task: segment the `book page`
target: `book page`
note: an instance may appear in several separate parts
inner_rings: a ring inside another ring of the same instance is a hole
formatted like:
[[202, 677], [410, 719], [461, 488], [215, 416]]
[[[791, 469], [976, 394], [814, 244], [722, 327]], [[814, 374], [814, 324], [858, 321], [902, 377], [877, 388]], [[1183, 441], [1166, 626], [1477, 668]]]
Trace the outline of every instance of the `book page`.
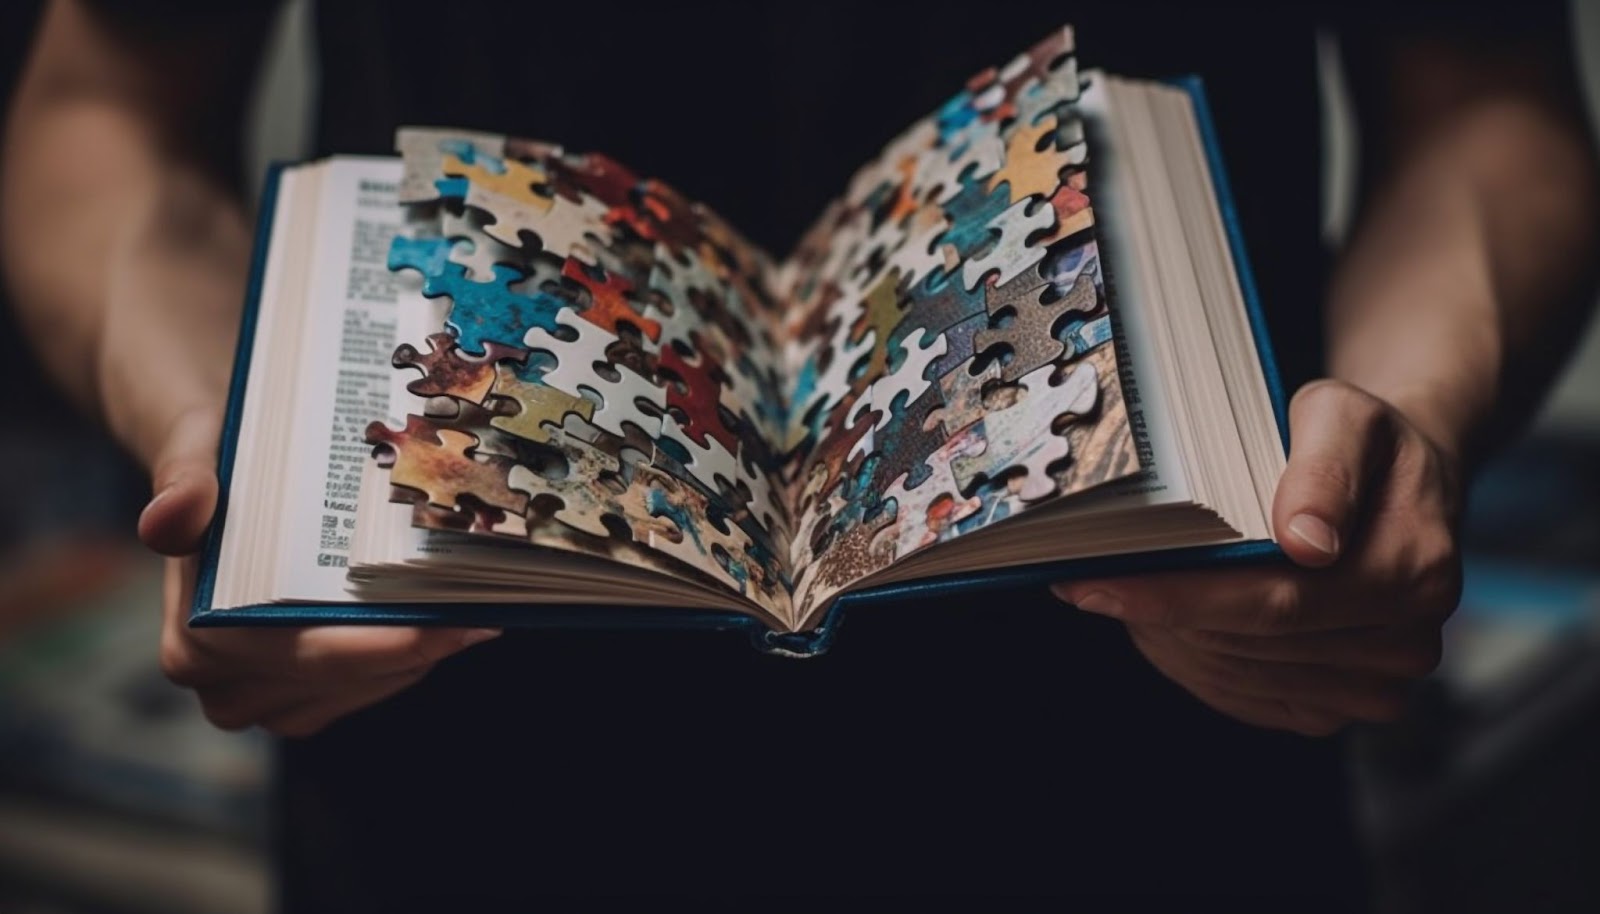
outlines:
[[288, 454], [296, 455], [286, 466], [285, 492], [290, 493], [281, 525], [276, 594], [287, 601], [346, 600], [346, 571], [356, 515], [362, 469], [371, 449], [363, 439], [368, 422], [388, 414], [388, 396], [397, 312], [396, 284], [386, 268], [388, 244], [399, 225], [396, 192], [401, 166], [393, 159], [340, 157], [325, 163], [316, 222], [316, 242], [308, 281], [306, 316], [300, 340]]
[[1125, 402], [1139, 458], [1140, 472], [1112, 484], [1065, 511], [1119, 509], [1129, 503], [1148, 505], [1188, 502], [1193, 497], [1178, 450], [1170, 394], [1163, 382], [1162, 356], [1157, 345], [1160, 304], [1147, 269], [1135, 252], [1148, 248], [1137, 207], [1132, 203], [1133, 176], [1112, 119], [1104, 77], [1099, 71], [1088, 71], [1078, 105], [1094, 155], [1095, 205], [1099, 213], [1103, 271], [1116, 318], [1114, 341]]
[[[599, 154], [575, 155], [533, 140], [408, 128], [396, 139], [405, 161], [400, 198], [409, 228], [391, 242], [387, 265], [428, 301], [426, 320], [394, 351], [407, 391], [426, 402], [366, 431], [388, 473], [389, 496], [407, 506], [413, 527], [614, 557], [634, 566], [712, 581], [772, 616], [787, 619], [790, 575], [785, 562], [790, 523], [777, 479], [775, 448], [784, 414], [775, 337], [778, 308], [767, 289], [768, 258], [703, 207]], [[384, 545], [374, 556], [437, 546], [433, 538]]]
[[830, 207], [781, 271], [778, 290], [787, 302], [786, 363], [793, 381], [786, 467], [796, 522], [790, 565], [797, 569], [796, 606], [803, 619], [845, 588], [922, 550], [1141, 472], [1141, 459], [1122, 391], [1114, 298], [1108, 291], [1092, 201], [1099, 189], [1078, 107], [1080, 88], [1071, 29], [1062, 29], [1000, 68], [979, 74], [938, 111], [907, 129], [853, 179], [846, 195]]
[[[613, 564], [595, 565], [592, 559], [602, 559], [705, 587], [710, 582], [666, 557], [615, 539], [590, 536], [562, 523], [528, 524], [525, 518], [496, 518], [500, 528], [494, 536], [472, 536], [473, 525], [489, 522], [481, 511], [451, 511], [407, 496], [390, 497], [390, 474], [369, 460], [363, 477], [352, 569], [352, 594], [364, 598], [385, 593], [410, 600], [449, 599], [448, 581], [469, 582], [474, 569], [493, 569], [489, 577], [525, 574], [531, 577], [497, 592], [478, 592], [474, 599], [520, 601], [546, 588], [551, 579], [586, 568], [588, 585], [562, 597], [565, 603], [663, 602], [664, 581], [652, 581], [654, 599], [625, 598], [617, 585], [624, 572]], [[388, 413], [384, 421], [391, 427], [405, 426], [408, 416], [427, 416], [444, 423], [459, 422], [462, 403], [456, 397], [419, 395], [412, 388], [431, 390], [416, 371], [393, 371], [388, 373]], [[427, 298], [419, 276], [395, 273], [397, 339], [421, 339], [445, 320], [453, 304], [447, 297]], [[416, 582], [419, 575], [396, 573], [404, 567], [425, 572], [438, 596]], [[691, 605], [703, 605], [708, 595], [690, 592]], [[401, 226], [401, 236], [415, 234], [417, 225]], [[404, 362], [412, 348], [402, 344], [397, 350]]]

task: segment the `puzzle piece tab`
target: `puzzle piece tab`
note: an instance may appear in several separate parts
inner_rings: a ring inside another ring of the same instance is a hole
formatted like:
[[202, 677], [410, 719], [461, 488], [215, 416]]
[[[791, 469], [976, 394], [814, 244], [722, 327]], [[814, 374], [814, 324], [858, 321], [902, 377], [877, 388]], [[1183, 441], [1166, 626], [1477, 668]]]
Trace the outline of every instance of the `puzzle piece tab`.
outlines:
[[476, 459], [468, 453], [478, 442], [472, 435], [446, 429], [438, 429], [423, 416], [408, 416], [405, 429], [393, 430], [382, 422], [373, 422], [367, 428], [367, 442], [373, 444], [381, 460], [390, 461], [390, 480], [393, 485], [417, 491], [431, 504], [446, 508], [456, 508], [460, 497], [469, 496], [486, 506], [521, 515], [527, 504], [526, 496], [507, 487], [505, 479], [510, 468], [504, 460]]
[[1007, 285], [989, 287], [989, 306], [994, 317], [1010, 316], [1010, 322], [1001, 328], [980, 330], [974, 338], [974, 349], [980, 353], [988, 353], [993, 347], [1006, 346], [1012, 356], [1002, 366], [1002, 379], [1013, 382], [1063, 356], [1066, 345], [1056, 332], [1071, 316], [1081, 320], [1096, 311], [1100, 305], [1094, 284], [1088, 276], [1081, 276], [1066, 295], [1046, 304], [1039, 299], [1052, 287], [1026, 275]]
[[988, 412], [977, 426], [988, 445], [982, 453], [957, 457], [951, 462], [955, 480], [966, 490], [981, 479], [991, 479], [1019, 469], [1027, 475], [1018, 494], [1025, 502], [1038, 500], [1056, 494], [1057, 486], [1047, 469], [1070, 455], [1067, 439], [1056, 432], [1055, 426], [1066, 417], [1084, 418], [1098, 405], [1099, 379], [1092, 365], [1080, 363], [1069, 370], [1060, 385], [1050, 385], [1057, 368], [1047, 365], [1021, 379], [1025, 392], [1011, 407]]

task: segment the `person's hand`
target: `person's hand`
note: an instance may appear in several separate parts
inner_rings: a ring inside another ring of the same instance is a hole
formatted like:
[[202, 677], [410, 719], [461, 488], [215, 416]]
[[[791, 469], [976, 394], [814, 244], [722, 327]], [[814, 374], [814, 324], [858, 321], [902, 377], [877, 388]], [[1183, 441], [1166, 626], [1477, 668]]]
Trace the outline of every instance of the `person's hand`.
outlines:
[[249, 253], [249, 233], [235, 209], [207, 185], [177, 182], [127, 236], [118, 239], [110, 268], [110, 289], [97, 363], [101, 400], [111, 431], [151, 470], [154, 494], [139, 520], [140, 539], [168, 557], [160, 657], [169, 679], [195, 690], [210, 721], [229, 730], [257, 724], [286, 737], [311, 734], [344, 715], [394, 694], [419, 680], [440, 659], [499, 633], [493, 630], [339, 627], [295, 629], [190, 629], [186, 622], [197, 566], [191, 555], [197, 550], [218, 501], [217, 450]]
[[1276, 538], [1295, 566], [1172, 573], [1056, 584], [1053, 590], [1066, 603], [1123, 621], [1140, 651], [1157, 669], [1210, 707], [1247, 723], [1311, 735], [1328, 735], [1355, 721], [1390, 721], [1402, 713], [1411, 683], [1433, 671], [1440, 659], [1442, 625], [1459, 601], [1461, 573], [1455, 530], [1460, 492], [1453, 460], [1388, 404], [1348, 384], [1324, 379], [1301, 388], [1290, 406], [1291, 453], [1275, 497], [1272, 518]]

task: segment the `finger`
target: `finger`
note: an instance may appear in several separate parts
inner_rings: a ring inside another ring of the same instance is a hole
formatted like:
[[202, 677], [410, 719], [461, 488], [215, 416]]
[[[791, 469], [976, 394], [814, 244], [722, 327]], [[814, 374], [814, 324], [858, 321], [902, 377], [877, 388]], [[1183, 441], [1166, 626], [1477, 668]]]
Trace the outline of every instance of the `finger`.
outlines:
[[1309, 737], [1327, 737], [1339, 732], [1353, 722], [1349, 718], [1307, 707], [1292, 704], [1286, 701], [1237, 695], [1218, 689], [1199, 686], [1188, 691], [1204, 704], [1241, 722], [1266, 729], [1286, 731]]
[[1247, 724], [1268, 729], [1283, 730], [1316, 737], [1331, 735], [1347, 724], [1349, 719], [1313, 709], [1294, 706], [1282, 700], [1235, 694], [1203, 682], [1194, 681], [1186, 675], [1183, 664], [1177, 660], [1182, 655], [1166, 641], [1140, 629], [1130, 628], [1129, 632], [1136, 646], [1155, 668], [1170, 680], [1212, 709]]
[[1347, 548], [1354, 533], [1363, 499], [1394, 450], [1394, 426], [1388, 408], [1378, 399], [1342, 382], [1322, 379], [1302, 387], [1290, 405], [1291, 448], [1286, 467], [1278, 485], [1273, 508], [1273, 524], [1278, 542], [1294, 562], [1310, 568], [1332, 565]]
[[1436, 626], [1420, 625], [1405, 628], [1375, 626], [1327, 632], [1273, 636], [1242, 635], [1226, 632], [1174, 628], [1171, 634], [1195, 648], [1244, 659], [1322, 665], [1371, 672], [1402, 679], [1419, 679], [1435, 671], [1442, 656], [1440, 632]]
[[248, 679], [339, 684], [429, 667], [454, 654], [500, 635], [499, 629], [428, 628], [375, 626], [334, 626], [273, 630], [249, 629], [190, 629], [185, 626], [175, 635], [176, 647], [171, 666], [177, 666], [180, 675], [171, 677], [182, 684], [201, 685]]
[[1350, 718], [1375, 722], [1396, 720], [1405, 709], [1407, 690], [1404, 683], [1382, 675], [1311, 664], [1284, 663], [1231, 657], [1192, 647], [1165, 631], [1141, 628], [1140, 636], [1162, 653], [1181, 681], [1236, 695], [1284, 702]]
[[276, 715], [298, 706], [315, 696], [313, 692], [305, 683], [288, 683], [257, 679], [245, 680], [230, 680], [196, 687], [195, 691], [205, 717], [216, 728], [229, 731], [243, 730], [263, 722], [267, 717]]
[[1134, 624], [1257, 635], [1273, 635], [1336, 630], [1392, 622], [1395, 609], [1386, 601], [1350, 595], [1340, 583], [1299, 569], [1265, 566], [1251, 569], [1174, 572], [1054, 584], [1051, 589], [1057, 597], [1077, 608]]
[[196, 551], [214, 512], [218, 495], [218, 484], [216, 475], [217, 447], [221, 424], [220, 410], [201, 405], [178, 413], [152, 463], [153, 496], [141, 514], [138, 525], [139, 538], [150, 548], [168, 555], [181, 555]]
[[344, 691], [332, 696], [305, 701], [263, 718], [260, 722], [265, 729], [283, 738], [298, 739], [311, 736], [345, 716], [385, 700], [421, 681], [430, 670], [420, 670], [391, 675]]
[[340, 684], [289, 682], [254, 679], [209, 686], [197, 690], [205, 716], [213, 725], [225, 730], [239, 730], [258, 725], [272, 729], [271, 722], [295, 715], [306, 709], [335, 707], [349, 705], [351, 710], [377, 701], [423, 678], [431, 670], [419, 669]]

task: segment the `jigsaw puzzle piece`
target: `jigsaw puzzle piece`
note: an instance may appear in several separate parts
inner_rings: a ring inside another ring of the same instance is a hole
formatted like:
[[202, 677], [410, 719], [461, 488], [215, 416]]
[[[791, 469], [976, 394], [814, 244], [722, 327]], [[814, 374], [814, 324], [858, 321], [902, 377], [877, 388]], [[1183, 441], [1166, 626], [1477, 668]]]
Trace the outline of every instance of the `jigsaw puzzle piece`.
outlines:
[[872, 434], [879, 417], [871, 408], [870, 390], [861, 395], [838, 403], [828, 413], [813, 447], [805, 454], [795, 478], [801, 484], [796, 511], [803, 512], [818, 498], [826, 498], [845, 475], [854, 473], [862, 460], [873, 448]]
[[873, 382], [871, 389], [872, 408], [880, 414], [875, 428], [881, 429], [893, 419], [891, 405], [902, 398], [907, 402], [917, 399], [932, 386], [932, 380], [926, 376], [929, 366], [947, 351], [948, 341], [945, 335], [924, 330], [914, 346], [903, 343], [899, 348], [899, 367]]
[[1067, 324], [1061, 337], [1069, 349], [1068, 358], [1078, 358], [1113, 340], [1114, 333], [1110, 316], [1107, 314], [1088, 322], [1072, 321]]
[[436, 183], [443, 175], [441, 168], [446, 154], [459, 158], [474, 158], [477, 154], [497, 158], [505, 154], [505, 138], [497, 134], [464, 131], [406, 127], [397, 131], [395, 145], [403, 160], [404, 168], [398, 191], [400, 204], [424, 203], [438, 200], [440, 196]]
[[609, 514], [627, 520], [617, 499], [626, 486], [618, 459], [586, 442], [562, 436], [550, 440], [550, 445], [559, 458], [537, 469], [519, 464], [511, 468], [505, 483], [528, 499], [535, 513], [544, 510], [538, 499], [554, 499], [561, 505], [549, 514], [572, 529], [603, 538], [611, 535], [611, 529], [604, 521]]
[[[493, 267], [498, 264], [512, 267], [524, 272], [523, 283], [532, 283], [534, 288], [550, 276], [541, 274], [534, 259], [488, 235], [472, 218], [441, 210], [439, 216], [440, 235], [454, 242], [447, 259], [466, 268], [466, 276], [475, 281], [488, 281], [495, 278]], [[436, 275], [438, 271], [424, 271], [424, 275]], [[396, 268], [391, 260], [390, 269]]]
[[529, 377], [515, 365], [496, 364], [489, 395], [494, 400], [515, 404], [514, 412], [497, 414], [490, 419], [491, 426], [512, 435], [535, 442], [549, 443], [569, 412], [587, 420], [593, 417], [595, 404], [590, 400], [564, 392], [536, 378]]
[[[943, 204], [950, 226], [944, 234], [942, 243], [949, 246], [958, 261], [965, 261], [991, 242], [991, 223], [1000, 218], [1007, 212], [1010, 196], [1008, 187], [997, 188], [990, 192], [985, 182], [963, 175], [957, 193]], [[975, 284], [967, 283], [965, 287], [970, 289]]]
[[419, 272], [426, 283], [442, 275], [451, 261], [452, 253], [459, 243], [451, 237], [410, 237], [398, 233], [391, 241], [387, 259], [387, 267], [391, 272], [409, 269]]
[[682, 423], [675, 421], [673, 425], [699, 447], [706, 447], [708, 435], [727, 450], [732, 451], [738, 448], [738, 435], [724, 422], [720, 411], [722, 384], [718, 377], [725, 374], [704, 350], [693, 361], [685, 357], [677, 344], [662, 348], [659, 365], [665, 390], [667, 408], [683, 415]]
[[920, 485], [908, 487], [904, 478], [896, 479], [884, 492], [884, 501], [893, 501], [896, 506], [895, 522], [883, 531], [883, 537], [892, 537], [894, 557], [898, 558], [955, 534], [955, 524], [982, 508], [982, 499], [965, 497], [952, 469], [952, 461], [980, 455], [986, 444], [974, 425], [953, 435], [926, 457], [927, 477]]
[[1071, 450], [1066, 438], [1056, 432], [1060, 421], [1068, 417], [1082, 418], [1092, 413], [1098, 403], [1099, 390], [1098, 375], [1092, 365], [1080, 363], [1068, 370], [1060, 384], [1051, 386], [1057, 367], [1049, 364], [1022, 378], [1023, 394], [1008, 408], [990, 411], [976, 427], [988, 444], [981, 454], [958, 457], [951, 464], [957, 482], [964, 488], [1020, 469], [1026, 476], [1016, 494], [1024, 501], [1035, 501], [1056, 494], [1057, 485], [1047, 468], [1068, 458]]
[[968, 258], [962, 265], [962, 281], [969, 290], [975, 288], [988, 276], [997, 272], [996, 284], [1006, 284], [1043, 260], [1047, 248], [1032, 241], [1035, 236], [1052, 228], [1055, 223], [1055, 210], [1040, 200], [1027, 196], [985, 224], [993, 239], [993, 244], [986, 252]]
[[894, 513], [885, 510], [870, 520], [846, 525], [837, 534], [827, 541], [825, 551], [812, 561], [800, 567], [800, 578], [795, 584], [802, 615], [851, 584], [887, 567], [894, 559], [894, 542], [882, 534], [893, 525]]
[[[818, 347], [809, 359], [803, 362], [795, 384], [795, 393], [791, 402], [795, 415], [803, 420], [810, 416], [813, 421], [829, 414], [849, 393], [854, 379], [868, 375], [871, 361], [877, 346], [876, 333], [869, 333], [857, 343]], [[819, 362], [825, 358], [828, 362], [819, 369]]]
[[467, 356], [459, 351], [454, 337], [447, 333], [437, 333], [427, 336], [428, 352], [422, 353], [410, 344], [402, 344], [395, 351], [391, 361], [395, 367], [416, 369], [423, 373], [423, 377], [408, 384], [407, 391], [422, 397], [449, 396], [481, 404], [493, 384], [502, 360], [520, 362], [528, 354], [523, 350], [493, 342], [485, 344], [485, 353], [480, 356]]
[[988, 287], [989, 303], [992, 315], [997, 318], [1009, 316], [1009, 322], [998, 328], [979, 331], [974, 338], [974, 348], [978, 353], [987, 354], [996, 346], [1005, 346], [1011, 357], [1002, 363], [1002, 379], [1011, 383], [1062, 357], [1068, 345], [1059, 337], [1058, 330], [1071, 317], [1083, 318], [1094, 313], [1101, 305], [1092, 278], [1081, 275], [1068, 293], [1052, 302], [1041, 302], [1044, 293], [1052, 288], [1048, 283], [1042, 284], [1032, 275], [1025, 275], [1009, 284]]
[[1094, 224], [1094, 215], [1090, 200], [1084, 191], [1086, 184], [1086, 174], [1080, 171], [1069, 176], [1050, 199], [1050, 205], [1055, 212], [1056, 226], [1049, 234], [1039, 240], [1038, 244], [1049, 245], [1091, 228]]
[[[618, 341], [618, 337], [602, 327], [583, 319], [568, 306], [555, 315], [556, 328], [534, 327], [528, 330], [523, 342], [529, 349], [548, 353], [557, 359], [557, 365], [544, 374], [543, 382], [573, 396], [583, 396], [585, 390], [592, 392], [599, 401], [591, 420], [597, 426], [615, 435], [626, 437], [624, 423], [630, 423], [652, 438], [660, 434], [665, 392], [651, 379], [643, 377], [629, 368], [612, 364], [607, 355], [607, 348]], [[595, 371], [596, 363], [610, 366], [614, 379]], [[567, 339], [556, 336], [553, 330], [565, 327]]]
[[1055, 244], [1051, 246], [1039, 268], [1042, 278], [1052, 286], [1058, 295], [1067, 295], [1078, 281], [1079, 276], [1087, 274], [1098, 290], [1103, 284], [1097, 243], [1092, 240], [1079, 245]]
[[915, 488], [927, 480], [930, 471], [925, 458], [944, 444], [948, 437], [942, 422], [944, 405], [940, 389], [930, 384], [919, 396], [912, 400], [903, 389], [889, 404], [882, 407], [889, 420], [874, 430], [872, 442], [872, 490], [882, 492], [897, 478], [903, 478], [906, 488]]
[[542, 168], [507, 158], [491, 163], [477, 161], [466, 162], [454, 154], [446, 153], [441, 162], [441, 173], [448, 177], [465, 178], [469, 185], [463, 199], [467, 206], [492, 214], [495, 224], [506, 226], [527, 226], [552, 208], [551, 196], [537, 192], [536, 188], [545, 186], [549, 180]]
[[458, 348], [471, 355], [482, 355], [491, 342], [513, 347], [529, 327], [555, 328], [554, 316], [567, 302], [541, 291], [529, 296], [513, 292], [509, 286], [522, 277], [522, 273], [513, 268], [497, 264], [493, 266], [494, 280], [479, 283], [466, 277], [466, 266], [447, 262], [439, 275], [426, 278], [422, 293], [429, 297], [448, 296], [452, 304], [446, 323], [456, 336]]
[[647, 468], [637, 468], [630, 496], [642, 496], [642, 507], [647, 519], [633, 526], [636, 541], [676, 559], [744, 593], [750, 584], [749, 550], [753, 545], [752, 539], [735, 524], [720, 524], [711, 517], [711, 504], [701, 493], [669, 475]]
[[704, 446], [698, 442], [669, 413], [661, 418], [658, 445], [672, 447], [678, 460], [707, 490], [714, 493], [732, 485], [739, 475], [739, 462], [736, 455], [715, 438], [706, 438]]
[[1075, 56], [1075, 36], [1071, 26], [1065, 26], [1020, 54], [999, 71], [998, 78], [1007, 88], [1007, 94], [1015, 99], [1021, 87], [1031, 86], [1065, 104], [1077, 101], [1080, 93], [1080, 84]]
[[1086, 144], [1081, 142], [1064, 149], [1056, 149], [1053, 139], [1060, 125], [1054, 116], [1048, 116], [1036, 125], [1021, 123], [1016, 125], [1007, 143], [1004, 165], [989, 178], [988, 188], [992, 193], [1003, 184], [1009, 184], [1009, 201], [1013, 206], [1033, 196], [1046, 200], [1052, 198], [1061, 184], [1061, 172], [1069, 166], [1082, 165], [1086, 159]]
[[391, 484], [421, 493], [429, 503], [446, 508], [457, 508], [459, 498], [468, 495], [483, 505], [517, 514], [522, 514], [528, 504], [526, 496], [507, 487], [508, 462], [496, 459], [478, 460], [467, 453], [478, 443], [472, 435], [448, 429], [440, 429], [425, 417], [410, 415], [404, 429], [394, 430], [381, 421], [368, 425], [366, 437], [380, 461], [389, 466]]
[[1000, 365], [991, 362], [975, 375], [972, 370], [976, 360], [970, 360], [940, 377], [939, 382], [944, 409], [941, 421], [946, 432], [952, 435], [982, 419], [986, 411], [984, 403], [985, 393], [1000, 381]]
[[[418, 499], [412, 505], [412, 526], [420, 528], [524, 540], [528, 535], [526, 518], [500, 510], [475, 504], [463, 504], [459, 509], [448, 509], [429, 504], [425, 499]], [[403, 489], [391, 493], [391, 500], [403, 504], [410, 499]]]
[[450, 430], [472, 436], [477, 441], [470, 449], [470, 456], [479, 457], [493, 456], [515, 461], [524, 458], [524, 441], [492, 426], [495, 412], [482, 404], [447, 396], [429, 398], [424, 405], [424, 416], [436, 430]]
[[629, 305], [628, 298], [634, 286], [624, 277], [600, 268], [586, 265], [576, 258], [569, 258], [563, 266], [562, 276], [584, 291], [587, 304], [578, 314], [586, 320], [614, 334], [619, 333], [619, 324], [624, 322], [631, 325], [652, 341], [660, 340], [662, 327], [659, 322], [646, 317]]

